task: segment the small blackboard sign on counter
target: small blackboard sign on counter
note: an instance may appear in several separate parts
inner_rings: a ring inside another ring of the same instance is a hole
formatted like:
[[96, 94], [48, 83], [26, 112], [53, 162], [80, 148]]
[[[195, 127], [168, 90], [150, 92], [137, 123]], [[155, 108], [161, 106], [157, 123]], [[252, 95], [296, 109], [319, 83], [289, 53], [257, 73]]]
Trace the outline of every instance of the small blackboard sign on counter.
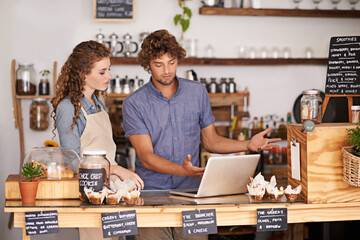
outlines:
[[57, 233], [59, 232], [58, 221], [58, 214], [56, 210], [52, 211], [43, 211], [25, 212], [25, 225], [26, 235], [33, 235], [44, 234]]
[[135, 209], [130, 211], [126, 211], [110, 213], [102, 213], [101, 216], [103, 233], [103, 237], [106, 238], [124, 236], [130, 235], [134, 235], [138, 234], [138, 233], [136, 213]]
[[206, 209], [204, 210], [184, 211], [182, 212], [183, 234], [185, 236], [199, 235], [216, 234], [217, 232], [217, 228], [216, 213], [215, 209]]
[[135, 16], [135, 11], [134, 13], [135, 5], [135, 0], [94, 0], [94, 19], [97, 21], [130, 21], [134, 20]]
[[347, 36], [343, 37], [332, 37], [330, 41], [327, 75], [325, 90], [325, 93], [331, 95], [356, 95], [360, 94], [360, 36]]
[[287, 208], [270, 208], [268, 209], [257, 209], [257, 230], [258, 232], [277, 231], [287, 230]]

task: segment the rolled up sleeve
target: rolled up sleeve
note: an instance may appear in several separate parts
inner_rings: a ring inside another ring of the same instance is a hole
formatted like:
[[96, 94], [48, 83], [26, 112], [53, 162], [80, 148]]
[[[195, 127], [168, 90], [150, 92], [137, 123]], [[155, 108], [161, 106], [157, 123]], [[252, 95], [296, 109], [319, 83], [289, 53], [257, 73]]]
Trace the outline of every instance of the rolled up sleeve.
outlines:
[[134, 105], [134, 104], [135, 103], [124, 100], [122, 111], [123, 115], [123, 125], [125, 133], [125, 137], [127, 138], [132, 135], [150, 135], [149, 131], [146, 126], [145, 122], [140, 113]]
[[77, 123], [71, 131], [71, 124], [72, 126], [74, 116], [75, 116], [74, 112], [74, 108], [72, 104], [64, 104], [60, 103], [57, 108], [56, 115], [56, 127], [58, 131], [60, 143], [60, 146], [66, 148], [73, 149], [80, 157], [80, 146], [81, 148], [80, 136]]

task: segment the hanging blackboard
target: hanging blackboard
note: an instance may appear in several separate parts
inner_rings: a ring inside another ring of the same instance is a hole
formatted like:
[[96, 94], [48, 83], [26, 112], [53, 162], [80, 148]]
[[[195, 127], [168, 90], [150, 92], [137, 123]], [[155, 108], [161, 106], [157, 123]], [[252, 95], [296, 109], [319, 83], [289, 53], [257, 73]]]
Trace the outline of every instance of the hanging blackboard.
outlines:
[[332, 37], [330, 41], [329, 55], [328, 64], [326, 84], [325, 89], [325, 93], [331, 95], [359, 95], [360, 93], [360, 36], [352, 36], [348, 37]]
[[135, 5], [135, 0], [94, 0], [94, 19], [98, 21], [130, 21], [134, 20], [135, 16], [135, 11], [134, 13]]

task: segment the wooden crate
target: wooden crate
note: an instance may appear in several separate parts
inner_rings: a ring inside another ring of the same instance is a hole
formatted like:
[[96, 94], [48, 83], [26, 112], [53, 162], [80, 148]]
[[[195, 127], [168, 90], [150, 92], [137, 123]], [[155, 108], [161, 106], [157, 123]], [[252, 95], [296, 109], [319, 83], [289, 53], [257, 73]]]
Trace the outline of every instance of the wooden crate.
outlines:
[[[360, 201], [360, 188], [352, 186], [343, 181], [343, 169], [341, 147], [350, 145], [346, 140], [347, 134], [346, 129], [355, 128], [355, 124], [347, 123], [326, 123], [316, 125], [315, 130], [309, 133], [301, 132], [302, 128], [302, 124], [289, 124], [287, 129], [288, 139], [288, 183], [295, 187], [301, 184], [302, 188], [301, 196], [309, 203], [324, 203], [345, 202]], [[300, 145], [300, 157], [301, 181], [292, 178], [291, 171], [291, 152], [290, 139], [296, 137]]]
[[[40, 179], [37, 194], [36, 199], [79, 199], [79, 182], [78, 178], [71, 178], [73, 179], [51, 180]], [[5, 198], [8, 200], [12, 200], [21, 199], [19, 184], [20, 176], [18, 175], [9, 175], [5, 183]]]

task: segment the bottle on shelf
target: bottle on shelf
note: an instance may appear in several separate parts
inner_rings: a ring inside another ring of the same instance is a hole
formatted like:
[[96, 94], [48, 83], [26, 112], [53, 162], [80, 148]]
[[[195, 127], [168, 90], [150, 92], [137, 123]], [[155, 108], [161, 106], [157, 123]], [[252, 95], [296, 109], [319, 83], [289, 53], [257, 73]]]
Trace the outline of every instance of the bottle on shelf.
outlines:
[[260, 120], [259, 125], [260, 130], [261, 132], [264, 128], [264, 122], [263, 117], [260, 117]]
[[282, 161], [283, 164], [287, 164], [287, 147], [282, 147], [281, 151]]
[[235, 93], [236, 91], [236, 83], [234, 82], [234, 78], [229, 78], [228, 88], [228, 92], [231, 93]]
[[282, 117], [278, 128], [278, 137], [282, 139], [282, 140], [286, 140], [287, 138], [287, 131], [285, 123], [283, 118]]
[[276, 149], [270, 149], [268, 155], [268, 160], [269, 164], [274, 164], [274, 150]]
[[258, 119], [255, 115], [253, 122], [252, 122], [251, 137], [252, 137], [258, 133], [260, 132], [259, 123]]
[[211, 93], [215, 93], [219, 91], [217, 91], [218, 87], [218, 84], [216, 82], [216, 78], [211, 78], [211, 81], [209, 85], [209, 92]]
[[291, 114], [289, 111], [287, 114], [287, 123], [291, 123]]
[[208, 93], [209, 92], [207, 83], [206, 82], [206, 78], [200, 78], [200, 84], [201, 82], [204, 86], [206, 90], [207, 88]]
[[278, 147], [277, 146], [274, 150], [274, 163], [279, 164], [283, 163], [282, 162], [281, 156], [282, 157], [280, 153], [280, 148]]
[[122, 93], [121, 85], [120, 83], [120, 79], [118, 75], [117, 75], [115, 79], [114, 93], [118, 94]]
[[220, 92], [223, 93], [227, 93], [228, 91], [227, 89], [228, 85], [226, 81], [226, 78], [221, 78], [220, 87]]
[[244, 96], [244, 105], [243, 109], [240, 114], [240, 119], [244, 121], [248, 121], [250, 118], [250, 114], [248, 110], [248, 97], [246, 96]]

